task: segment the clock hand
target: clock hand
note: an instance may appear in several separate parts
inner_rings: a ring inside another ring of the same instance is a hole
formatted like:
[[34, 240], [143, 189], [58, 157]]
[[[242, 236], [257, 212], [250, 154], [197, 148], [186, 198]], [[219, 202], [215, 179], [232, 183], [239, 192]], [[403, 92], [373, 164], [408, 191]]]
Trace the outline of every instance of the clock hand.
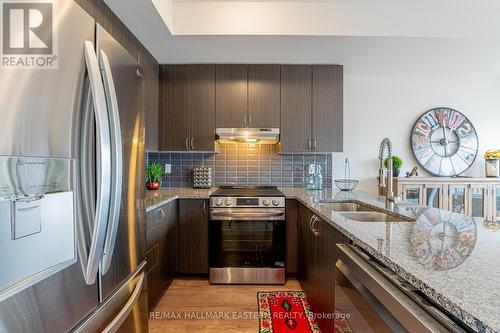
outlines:
[[442, 127], [443, 131], [443, 136], [445, 140], [444, 151], [445, 157], [449, 156], [448, 155], [448, 147], [446, 131], [445, 125], [443, 123]]

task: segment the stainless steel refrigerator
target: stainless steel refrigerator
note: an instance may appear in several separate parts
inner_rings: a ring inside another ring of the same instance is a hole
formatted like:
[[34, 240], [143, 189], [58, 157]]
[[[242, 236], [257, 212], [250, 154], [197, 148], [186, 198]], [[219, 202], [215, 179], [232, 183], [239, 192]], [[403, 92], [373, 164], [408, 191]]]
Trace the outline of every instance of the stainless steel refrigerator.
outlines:
[[0, 332], [147, 332], [147, 305], [144, 251], [143, 219], [144, 171], [144, 123], [142, 105], [142, 80], [141, 69], [133, 57], [82, 9], [71, 0], [53, 0], [52, 19], [58, 63], [57, 68], [0, 68]]

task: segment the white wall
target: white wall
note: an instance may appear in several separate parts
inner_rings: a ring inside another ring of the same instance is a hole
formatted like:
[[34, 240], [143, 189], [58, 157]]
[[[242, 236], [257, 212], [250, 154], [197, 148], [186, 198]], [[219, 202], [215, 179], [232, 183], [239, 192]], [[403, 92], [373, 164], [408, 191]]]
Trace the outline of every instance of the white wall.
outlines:
[[[402, 158], [405, 164], [402, 169], [402, 175], [417, 165], [411, 151], [409, 138], [412, 127], [418, 116], [428, 109], [439, 106], [445, 106], [457, 109], [466, 115], [474, 125], [479, 137], [479, 154], [473, 166], [466, 174], [474, 176], [484, 176], [484, 152], [489, 149], [500, 148], [500, 78], [476, 77], [472, 78], [448, 77], [390, 76], [347, 75], [345, 79], [344, 134], [344, 154], [335, 154], [335, 177], [344, 177], [343, 159], [347, 156], [352, 162], [352, 177], [360, 179], [360, 189], [376, 192], [378, 169], [378, 150], [380, 142], [386, 136], [392, 140], [394, 153]], [[420, 175], [427, 175], [420, 167]]]

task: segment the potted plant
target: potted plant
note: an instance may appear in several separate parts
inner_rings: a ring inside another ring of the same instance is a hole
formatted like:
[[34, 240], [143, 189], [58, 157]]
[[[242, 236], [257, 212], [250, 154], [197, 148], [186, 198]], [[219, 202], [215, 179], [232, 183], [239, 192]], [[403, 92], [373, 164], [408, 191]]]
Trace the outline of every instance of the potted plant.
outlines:
[[[394, 155], [393, 157], [392, 155], [393, 165], [393, 177], [398, 177], [400, 172], [401, 166], [402, 168], [403, 163], [402, 159], [398, 156]], [[388, 157], [384, 162], [385, 167], [387, 168], [388, 162]]]
[[146, 188], [149, 190], [156, 190], [160, 188], [161, 184], [161, 179], [164, 174], [164, 167], [157, 163], [150, 163], [146, 168], [145, 174], [146, 180]]

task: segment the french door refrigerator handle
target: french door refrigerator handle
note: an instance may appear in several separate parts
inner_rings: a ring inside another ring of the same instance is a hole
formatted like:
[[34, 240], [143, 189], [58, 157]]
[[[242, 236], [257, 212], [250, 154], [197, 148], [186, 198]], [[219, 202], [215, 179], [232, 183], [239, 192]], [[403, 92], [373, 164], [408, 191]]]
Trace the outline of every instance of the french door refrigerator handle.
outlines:
[[102, 255], [107, 226], [109, 209], [111, 186], [110, 182], [111, 176], [111, 149], [109, 121], [104, 90], [93, 43], [89, 41], [84, 41], [84, 51], [85, 61], [88, 73], [93, 100], [96, 126], [96, 141], [97, 145], [96, 156], [96, 171], [97, 177], [96, 206], [93, 224], [90, 249], [89, 250], [87, 263], [85, 269], [85, 279], [88, 284], [94, 284], [96, 279], [100, 260]]
[[142, 272], [136, 285], [130, 297], [124, 306], [117, 315], [111, 322], [101, 333], [112, 333], [117, 332], [123, 323], [127, 318], [133, 309], [139, 298], [143, 288], [144, 277], [145, 273]]
[[107, 272], [111, 264], [117, 235], [117, 231], [119, 223], [121, 206], [123, 166], [122, 140], [121, 131], [119, 109], [115, 86], [108, 58], [104, 51], [100, 49], [99, 54], [99, 64], [100, 64], [109, 113], [109, 118], [111, 137], [111, 147], [112, 159], [111, 164], [113, 172], [111, 178], [111, 200], [107, 231], [104, 246], [104, 250], [101, 263], [102, 275]]

